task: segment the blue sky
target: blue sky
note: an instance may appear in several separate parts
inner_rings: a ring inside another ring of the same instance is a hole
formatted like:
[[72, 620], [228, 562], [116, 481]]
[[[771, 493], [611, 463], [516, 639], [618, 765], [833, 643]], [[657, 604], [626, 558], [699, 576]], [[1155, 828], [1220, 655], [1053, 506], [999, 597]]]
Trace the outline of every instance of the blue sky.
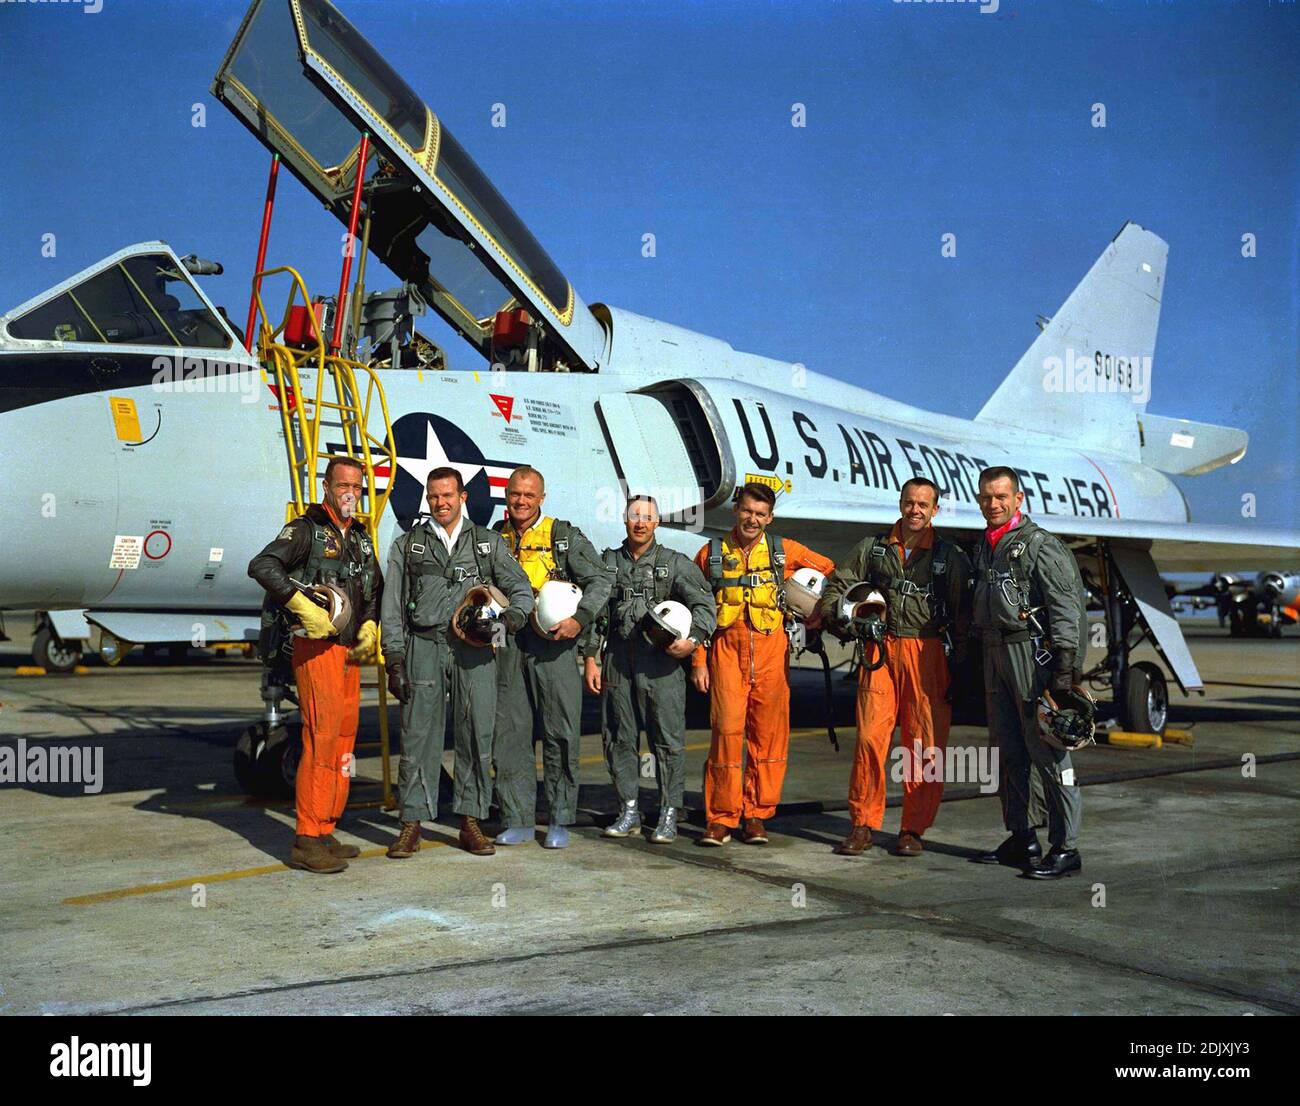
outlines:
[[[1034, 315], [1053, 313], [1127, 218], [1145, 225], [1171, 244], [1150, 410], [1160, 414], [1239, 426], [1251, 432], [1250, 454], [1237, 466], [1180, 483], [1199, 521], [1239, 521], [1242, 493], [1256, 495], [1259, 523], [1296, 526], [1298, 209], [1300, 186], [1300, 4], [1001, 0], [995, 13], [967, 3], [469, 3], [338, 0], [338, 6], [433, 107], [503, 192], [583, 296], [674, 322], [944, 413], [972, 417], [1035, 335]], [[74, 4], [0, 4], [0, 120], [11, 153], [0, 198], [0, 311], [131, 241], [157, 237], [226, 264], [204, 287], [243, 320], [268, 156], [206, 91], [246, 5], [105, 1], [95, 15]], [[303, 266], [313, 289], [336, 289], [339, 226], [288, 176], [282, 181], [269, 259]], [[469, 347], [449, 343], [452, 365], [470, 366]], [[1241, 234], [1256, 234], [1258, 257], [1241, 257]], [[942, 234], [957, 235], [957, 258], [940, 256]], [[792, 103], [806, 104], [807, 127], [790, 126]], [[490, 126], [492, 104], [506, 104], [508, 126]], [[57, 257], [40, 256], [44, 233], [57, 235]], [[1093, 128], [1091, 105], [1106, 105], [1107, 127]], [[657, 257], [641, 256], [644, 233], [656, 234]], [[191, 126], [193, 104], [207, 105], [206, 127]]]

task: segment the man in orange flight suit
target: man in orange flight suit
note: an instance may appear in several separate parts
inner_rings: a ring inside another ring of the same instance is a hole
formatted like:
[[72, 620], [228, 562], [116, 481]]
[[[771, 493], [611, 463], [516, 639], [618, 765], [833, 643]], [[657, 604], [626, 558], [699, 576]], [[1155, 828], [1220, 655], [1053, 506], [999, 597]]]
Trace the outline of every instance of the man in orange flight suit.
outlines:
[[[775, 493], [766, 485], [750, 482], [741, 489], [734, 507], [736, 524], [726, 538], [706, 544], [694, 558], [714, 593], [718, 609], [718, 629], [709, 647], [695, 650], [691, 680], [698, 691], [711, 694], [711, 749], [705, 766], [704, 787], [707, 829], [698, 844], [722, 847], [739, 827], [743, 842], [760, 846], [769, 840], [762, 820], [772, 817], [779, 802], [787, 762], [789, 723], [788, 642], [775, 573], [780, 571], [782, 581], [805, 566], [829, 575], [835, 564], [795, 541], [765, 534], [774, 516]], [[746, 759], [742, 776], [742, 750]]]
[[849, 787], [850, 833], [833, 851], [855, 857], [872, 846], [872, 831], [881, 829], [886, 799], [886, 761], [895, 727], [901, 725], [904, 796], [896, 855], [913, 858], [923, 852], [922, 837], [935, 819], [942, 796], [944, 759], [951, 721], [949, 659], [945, 645], [951, 643], [957, 661], [964, 653], [970, 620], [969, 597], [970, 562], [960, 548], [937, 537], [931, 523], [939, 508], [939, 491], [933, 482], [919, 477], [904, 482], [900, 496], [900, 518], [889, 533], [865, 538], [827, 579], [818, 611], [824, 625], [838, 631], [848, 627], [840, 612], [845, 593], [857, 583], [867, 582], [885, 597], [888, 611], [883, 666], [872, 672], [860, 667], [856, 710], [858, 737]]
[[[378, 647], [378, 615], [382, 579], [375, 552], [364, 527], [352, 517], [363, 493], [365, 476], [358, 462], [336, 457], [326, 465], [323, 500], [286, 525], [269, 545], [250, 562], [248, 572], [266, 590], [273, 608], [282, 607], [301, 623], [301, 634], [292, 638], [292, 661], [302, 721], [302, 754], [296, 777], [296, 835], [289, 866], [316, 873], [340, 872], [360, 851], [358, 847], [338, 841], [333, 832], [347, 802], [357, 730], [360, 692], [360, 665], [375, 663]], [[352, 618], [338, 630], [298, 585], [332, 584], [348, 594]]]

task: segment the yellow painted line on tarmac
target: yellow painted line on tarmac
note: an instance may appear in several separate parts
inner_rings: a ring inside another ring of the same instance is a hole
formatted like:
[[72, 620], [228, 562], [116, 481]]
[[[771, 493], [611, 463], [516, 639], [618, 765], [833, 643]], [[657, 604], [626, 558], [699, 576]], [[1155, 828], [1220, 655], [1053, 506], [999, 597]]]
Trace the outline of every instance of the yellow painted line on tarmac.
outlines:
[[[195, 884], [205, 884], [225, 882], [292, 870], [286, 863], [269, 865], [196, 876], [158, 883], [146, 884], [63, 899], [61, 904], [76, 906], [93, 905], [133, 897], [181, 889], [189, 889]], [[385, 846], [362, 850], [361, 855], [352, 861], [384, 856], [387, 850]], [[422, 849], [448, 847], [444, 841], [422, 841]]]

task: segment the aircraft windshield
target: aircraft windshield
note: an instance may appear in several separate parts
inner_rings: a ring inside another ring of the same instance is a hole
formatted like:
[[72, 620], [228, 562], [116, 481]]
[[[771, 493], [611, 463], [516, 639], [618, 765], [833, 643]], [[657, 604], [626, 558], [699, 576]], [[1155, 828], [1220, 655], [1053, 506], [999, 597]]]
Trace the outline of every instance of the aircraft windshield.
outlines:
[[318, 0], [301, 0], [298, 6], [305, 21], [308, 43], [374, 112], [394, 129], [409, 149], [419, 152], [425, 145], [429, 112], [421, 100], [363, 37], [331, 6]]
[[[572, 320], [574, 298], [568, 282], [531, 233], [457, 141], [379, 53], [325, 0], [260, 0], [253, 5], [214, 83], [214, 92], [346, 223], [360, 130], [367, 130], [378, 147], [379, 170], [371, 175], [372, 249], [400, 277], [424, 285], [429, 299], [457, 329], [485, 349], [494, 313], [512, 301], [545, 307], [564, 327]], [[505, 255], [505, 266], [473, 239], [475, 230]]]
[[564, 313], [569, 293], [568, 282], [527, 228], [451, 133], [442, 127], [435, 174], [466, 206], [485, 232], [523, 265], [527, 274], [559, 314]]
[[228, 349], [232, 340], [171, 257], [163, 254], [129, 256], [10, 321], [6, 329], [11, 336], [23, 339], [217, 349]]
[[356, 150], [358, 137], [355, 125], [304, 78], [296, 59], [298, 47], [297, 35], [287, 4], [272, 1], [257, 8], [226, 73], [227, 88], [254, 112], [262, 139], [283, 153], [296, 153], [295, 168], [311, 171], [313, 187], [327, 199], [346, 192], [346, 182], [340, 180], [342, 166]]

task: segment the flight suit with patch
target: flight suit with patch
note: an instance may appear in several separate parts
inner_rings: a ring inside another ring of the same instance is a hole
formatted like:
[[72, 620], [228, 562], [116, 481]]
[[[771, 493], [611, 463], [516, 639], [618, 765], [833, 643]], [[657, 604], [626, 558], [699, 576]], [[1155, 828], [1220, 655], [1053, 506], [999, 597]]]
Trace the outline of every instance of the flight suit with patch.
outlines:
[[[979, 540], [973, 566], [973, 628], [983, 639], [985, 689], [990, 735], [996, 739], [1000, 759], [999, 788], [1005, 827], [1013, 834], [1026, 836], [1041, 822], [1044, 804], [1051, 846], [1064, 850], [1075, 849], [1081, 820], [1081, 796], [1069, 753], [1042, 741], [1037, 718], [1037, 701], [1050, 682], [1053, 667], [1064, 650], [1073, 660], [1074, 679], [1078, 680], [1087, 648], [1086, 596], [1074, 554], [1058, 539], [1025, 517], [991, 546], [987, 533]], [[1022, 612], [1042, 606], [1036, 617], [1046, 636], [1036, 641]]]
[[[551, 825], [570, 825], [576, 821], [582, 696], [582, 677], [576, 663], [579, 638], [557, 641], [541, 635], [531, 620], [497, 654], [498, 695], [494, 747], [497, 791], [505, 827], [533, 827], [536, 820], [535, 726], [542, 731], [544, 785]], [[507, 518], [500, 531], [507, 548], [527, 575], [534, 595], [549, 579], [566, 579], [582, 588], [583, 594], [574, 617], [584, 632], [608, 602], [611, 575], [591, 543], [577, 527], [542, 515], [521, 536]]]
[[280, 608], [299, 590], [292, 580], [305, 584], [330, 583], [344, 590], [352, 606], [352, 617], [335, 636], [315, 640], [302, 636], [292, 637], [292, 669], [297, 687], [302, 727], [302, 752], [295, 780], [296, 831], [299, 836], [317, 837], [331, 835], [347, 801], [358, 722], [361, 668], [347, 659], [348, 648], [355, 643], [357, 631], [366, 621], [378, 621], [382, 580], [375, 551], [363, 525], [354, 519], [344, 526], [326, 506], [315, 504], [290, 523], [249, 564], [247, 573], [265, 589], [268, 601], [263, 611], [264, 648], [281, 648], [280, 624]]
[[496, 650], [491, 646], [476, 647], [463, 642], [449, 626], [452, 616], [471, 586], [494, 584], [510, 601], [502, 619], [509, 633], [516, 633], [525, 623], [534, 603], [528, 579], [497, 532], [473, 525], [466, 517], [451, 553], [425, 520], [394, 540], [388, 558], [389, 583], [382, 600], [382, 626], [386, 660], [404, 662], [411, 692], [402, 707], [402, 752], [399, 766], [400, 816], [402, 821], [435, 821], [446, 712], [449, 708], [455, 744], [453, 809], [456, 814], [482, 819], [488, 816], [492, 793], [492, 744], [496, 707]]
[[686, 660], [675, 658], [645, 639], [640, 627], [650, 608], [670, 598], [687, 606], [693, 619], [689, 636], [702, 645], [709, 640], [717, 623], [713, 597], [700, 571], [689, 558], [654, 541], [637, 559], [628, 554], [626, 543], [601, 554], [613, 574], [609, 601], [587, 642], [586, 656], [599, 657], [602, 636], [605, 644], [602, 668], [602, 735], [606, 764], [622, 805], [630, 804], [639, 797], [639, 733], [644, 730], [654, 759], [660, 806], [679, 809], [684, 805]]

